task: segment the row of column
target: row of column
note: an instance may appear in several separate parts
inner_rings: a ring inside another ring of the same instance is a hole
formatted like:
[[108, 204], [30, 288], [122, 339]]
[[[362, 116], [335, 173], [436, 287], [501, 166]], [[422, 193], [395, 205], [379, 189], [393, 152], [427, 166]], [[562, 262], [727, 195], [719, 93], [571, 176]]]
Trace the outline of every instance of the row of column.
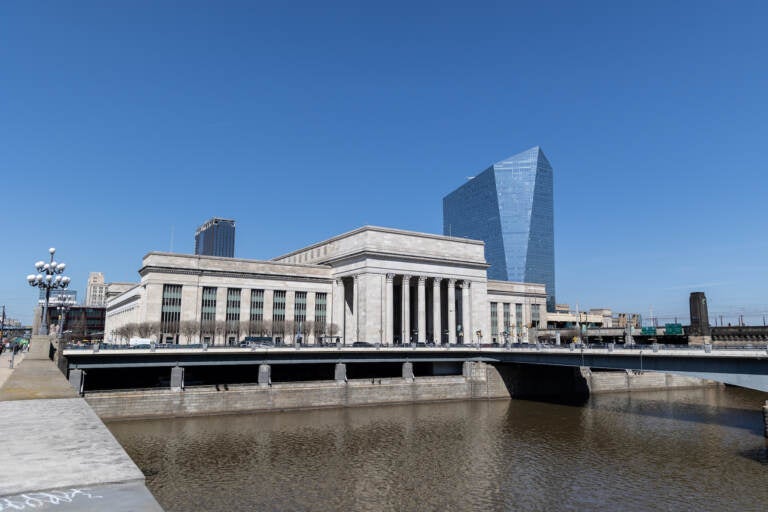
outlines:
[[[410, 318], [411, 297], [410, 292], [410, 281], [413, 277], [418, 280], [416, 293], [417, 307], [417, 342], [426, 342], [427, 326], [426, 281], [431, 278], [433, 287], [432, 298], [432, 330], [435, 343], [441, 343], [442, 328], [441, 285], [443, 278], [424, 276], [413, 276], [405, 274], [402, 278], [401, 295], [401, 341], [405, 343], [409, 342], [411, 333]], [[457, 283], [461, 290], [462, 318], [460, 324], [464, 337], [470, 336], [471, 330], [470, 281], [447, 278], [447, 314], [448, 342], [453, 344], [457, 343], [456, 299], [455, 292]], [[386, 280], [385, 299], [386, 309], [384, 316], [385, 332], [385, 341], [390, 342], [395, 339], [394, 312], [394, 286], [395, 274], [386, 274]]]

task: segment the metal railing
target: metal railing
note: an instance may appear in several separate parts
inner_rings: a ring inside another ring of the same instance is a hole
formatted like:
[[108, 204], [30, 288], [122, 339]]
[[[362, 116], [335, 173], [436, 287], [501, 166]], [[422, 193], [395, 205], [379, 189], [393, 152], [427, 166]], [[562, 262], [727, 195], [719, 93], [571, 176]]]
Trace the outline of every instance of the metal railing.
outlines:
[[759, 350], [768, 350], [768, 343], [760, 343], [722, 346], [710, 344], [697, 345], [645, 344], [597, 343], [565, 343], [560, 345], [545, 342], [531, 343], [513, 343], [501, 344], [497, 343], [447, 344], [417, 343], [405, 344], [383, 344], [374, 342], [363, 345], [359, 342], [353, 344], [305, 344], [297, 345], [293, 344], [263, 345], [258, 344], [246, 345], [210, 345], [202, 343], [190, 344], [158, 344], [154, 343], [138, 345], [101, 343], [84, 345], [68, 344], [64, 346], [64, 350], [79, 351], [105, 351], [130, 350], [171, 351], [197, 349], [202, 351], [211, 350], [223, 350], [244, 351], [281, 349], [342, 350], [358, 351], [363, 350], [410, 350], [415, 349], [438, 350], [505, 350], [543, 351], [557, 349], [574, 351], [607, 350], [611, 352], [645, 351], [656, 352], [699, 351], [710, 353], [725, 350], [731, 351], [736, 350], [752, 351]]

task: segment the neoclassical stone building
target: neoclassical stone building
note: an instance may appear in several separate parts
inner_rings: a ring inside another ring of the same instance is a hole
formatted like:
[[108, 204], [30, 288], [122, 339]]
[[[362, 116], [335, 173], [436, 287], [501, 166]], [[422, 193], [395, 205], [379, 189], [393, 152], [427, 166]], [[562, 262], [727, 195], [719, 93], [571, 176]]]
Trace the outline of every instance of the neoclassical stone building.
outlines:
[[[390, 344], [405, 341], [445, 343], [502, 341], [503, 332], [522, 333], [527, 325], [546, 325], [546, 293], [544, 285], [487, 280], [483, 242], [474, 240], [376, 227], [366, 226], [268, 261], [151, 252], [144, 257], [140, 271], [141, 282], [107, 302], [106, 340], [118, 341], [121, 326], [130, 323], [151, 323], [159, 326], [153, 338], [171, 342], [220, 344], [236, 342], [249, 334], [279, 336], [287, 343], [315, 343], [320, 335], [338, 337], [348, 344], [358, 340]], [[267, 328], [267, 332], [250, 332]]]

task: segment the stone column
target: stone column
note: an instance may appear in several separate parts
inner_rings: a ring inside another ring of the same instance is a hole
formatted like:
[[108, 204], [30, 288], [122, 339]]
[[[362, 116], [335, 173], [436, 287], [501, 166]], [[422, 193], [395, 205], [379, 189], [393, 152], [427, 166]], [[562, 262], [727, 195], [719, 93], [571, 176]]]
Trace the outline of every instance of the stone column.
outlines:
[[172, 391], [182, 391], [184, 387], [184, 368], [179, 366], [175, 366], [171, 368], [170, 387]]
[[258, 370], [258, 382], [259, 386], [264, 387], [271, 385], [271, 366], [267, 364], [260, 364]]
[[246, 336], [248, 335], [248, 327], [250, 318], [251, 290], [252, 289], [245, 288], [241, 289], [239, 321], [239, 325], [240, 335], [238, 341], [242, 340]]
[[434, 277], [433, 282], [433, 340], [436, 345], [440, 345], [442, 340], [441, 325], [441, 319], [440, 282], [441, 282], [440, 278]]
[[403, 379], [412, 382], [414, 379], [413, 364], [410, 362], [406, 362], [402, 364], [402, 375]]
[[352, 309], [352, 324], [353, 326], [352, 331], [354, 338], [352, 341], [360, 341], [360, 334], [359, 321], [360, 317], [359, 310], [359, 277], [357, 274], [353, 276], [353, 286]]
[[287, 344], [290, 339], [290, 344], [295, 345], [296, 326], [295, 325], [295, 291], [291, 290], [286, 290], [285, 313], [285, 318], [286, 322], [290, 321], [294, 321], [294, 326], [289, 333], [287, 329], [284, 335], [284, 343]]
[[449, 343], [453, 344], [457, 343], [456, 332], [456, 322], [455, 299], [455, 279], [448, 279], [448, 333]]
[[410, 340], [410, 275], [402, 275], [402, 298], [401, 317], [402, 323], [401, 327], [402, 333], [401, 343], [408, 344]]
[[80, 369], [73, 369], [69, 371], [69, 382], [70, 384], [81, 397], [82, 397], [84, 388], [85, 372]]
[[419, 342], [426, 342], [426, 309], [425, 276], [418, 276], [418, 294], [417, 301], [418, 299], [417, 322], [418, 327], [417, 340]]
[[393, 342], [393, 298], [394, 300], [393, 286], [394, 274], [386, 274], [385, 299], [385, 308], [384, 323], [385, 321], [384, 330], [384, 338], [383, 343], [390, 344]]
[[337, 363], [335, 366], [334, 378], [336, 382], [346, 382], [347, 380], [346, 367], [346, 363]]
[[[217, 287], [215, 314], [215, 323], [226, 322], [227, 289], [227, 287]], [[222, 334], [214, 333], [213, 336], [214, 345], [220, 344], [227, 345], [227, 333]]]
[[[314, 324], [315, 319], [316, 297], [317, 292], [308, 291], [307, 295], [306, 312], [306, 320]], [[304, 345], [316, 344], [316, 339], [314, 333], [314, 326], [310, 332], [303, 326]]]
[[[331, 310], [329, 316], [329, 323], [334, 323], [337, 327], [337, 332], [333, 337], [334, 343], [336, 337], [343, 336], [344, 332], [345, 307], [344, 300], [344, 287], [341, 277], [334, 280], [331, 299]], [[332, 333], [328, 332], [329, 336]]]
[[464, 336], [464, 343], [471, 343], [473, 337], [471, 321], [470, 289], [470, 281], [463, 281], [461, 285], [462, 291], [462, 325]]

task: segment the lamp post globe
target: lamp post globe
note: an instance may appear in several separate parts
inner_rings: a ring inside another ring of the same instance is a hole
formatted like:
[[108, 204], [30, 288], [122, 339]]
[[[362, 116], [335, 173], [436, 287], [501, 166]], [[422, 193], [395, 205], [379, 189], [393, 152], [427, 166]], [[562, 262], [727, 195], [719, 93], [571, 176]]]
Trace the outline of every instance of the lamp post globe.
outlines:
[[64, 289], [68, 287], [70, 282], [70, 278], [66, 276], [62, 275], [66, 267], [64, 263], [54, 261], [55, 248], [49, 248], [50, 262], [38, 261], [33, 265], [39, 274], [31, 274], [27, 276], [27, 280], [30, 286], [39, 288], [46, 291], [43, 306], [40, 335], [49, 335], [48, 313], [51, 291], [53, 289]]

